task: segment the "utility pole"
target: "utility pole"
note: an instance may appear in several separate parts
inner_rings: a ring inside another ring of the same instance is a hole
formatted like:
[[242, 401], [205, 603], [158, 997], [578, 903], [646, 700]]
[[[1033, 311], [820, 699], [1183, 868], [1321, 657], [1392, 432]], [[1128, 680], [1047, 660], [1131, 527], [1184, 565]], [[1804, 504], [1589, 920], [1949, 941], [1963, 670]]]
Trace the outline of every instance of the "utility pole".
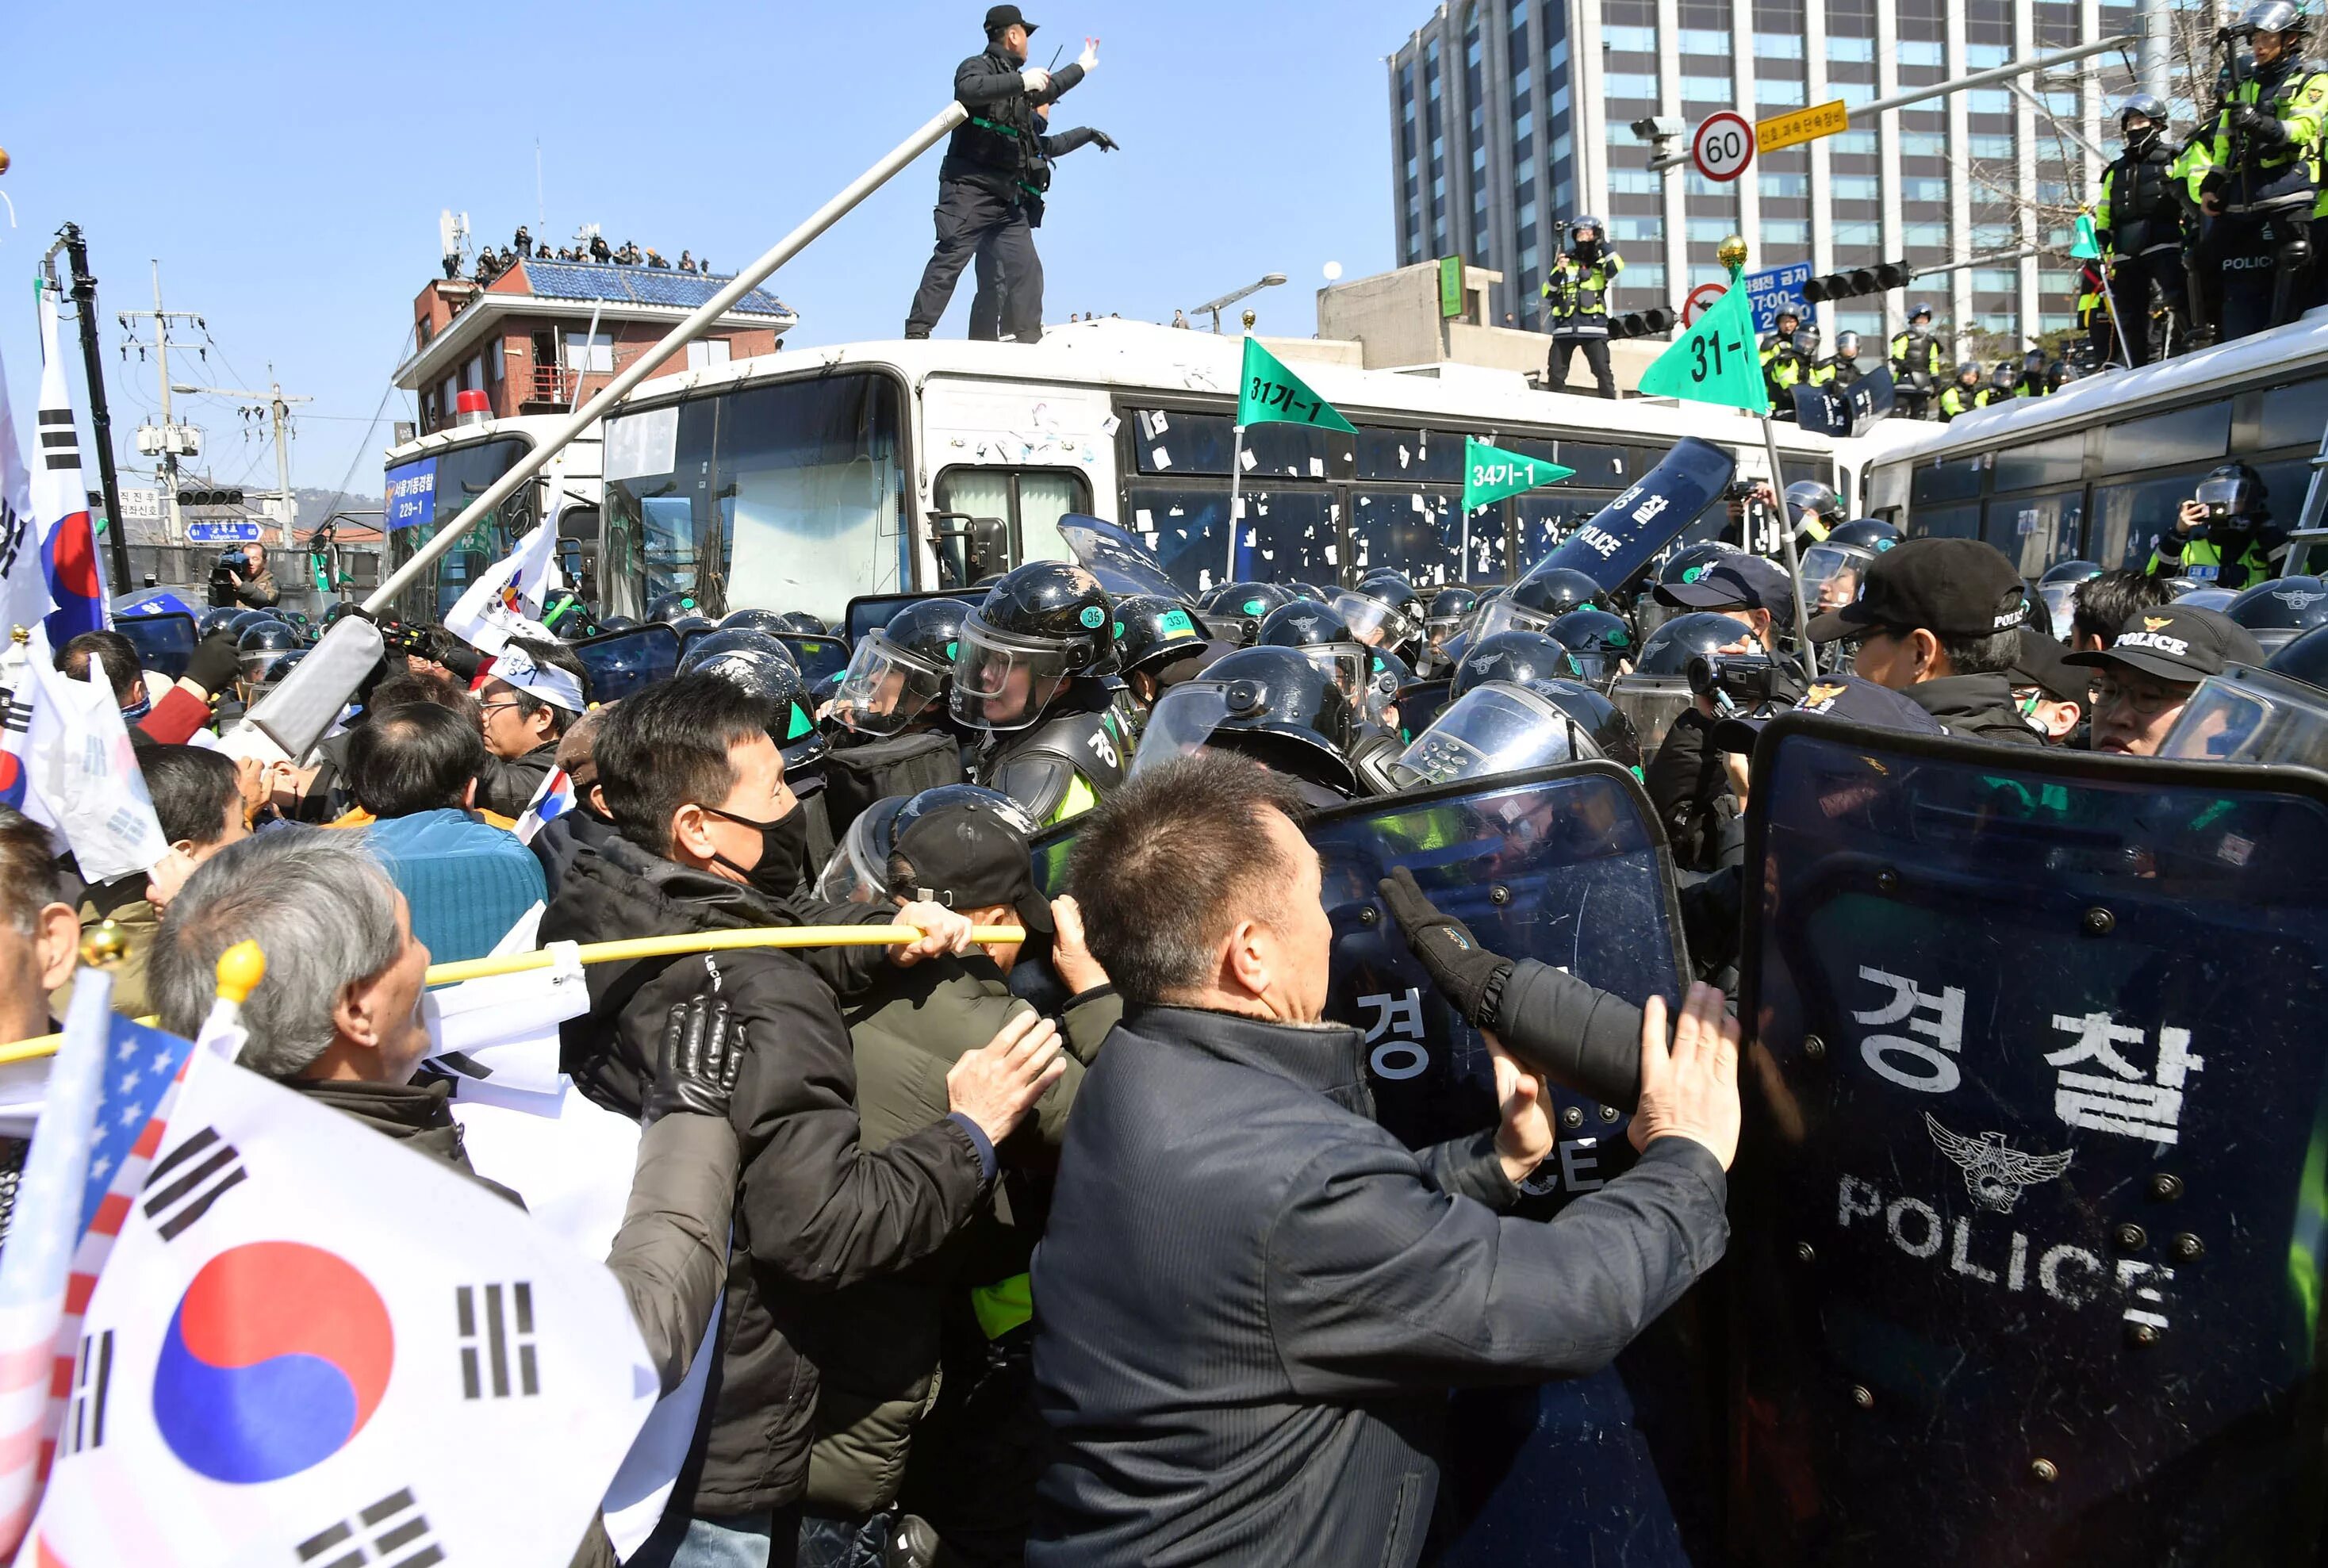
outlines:
[[[190, 322], [207, 334], [206, 324], [197, 313], [167, 311], [164, 306], [157, 258], [152, 262], [155, 298], [154, 310], [119, 313], [117, 319], [126, 332], [133, 319], [151, 319], [155, 324], [154, 347], [157, 352], [162, 427], [157, 433], [146, 427], [139, 431], [141, 454], [160, 455], [163, 464], [157, 474], [163, 486], [166, 535], [169, 544], [182, 546], [187, 541], [179, 497], [179, 456], [199, 455], [199, 442], [192, 427], [181, 427], [173, 421], [168, 353], [172, 345], [170, 332], [173, 322]], [[142, 351], [146, 345], [132, 340], [123, 347], [137, 346]], [[197, 351], [206, 361], [206, 349]]]
[[311, 396], [284, 394], [269, 363], [270, 387], [267, 391], [174, 383], [169, 390], [186, 395], [211, 395], [254, 399], [250, 412], [266, 412], [271, 416], [278, 484], [283, 511], [281, 521], [286, 543], [296, 543], [296, 511], [289, 480], [288, 454], [290, 404], [312, 402]]
[[54, 257], [61, 248], [66, 254], [70, 269], [70, 294], [77, 308], [86, 387], [113, 566], [115, 591], [132, 592], [126, 521], [123, 516], [96, 317], [96, 279], [89, 271], [86, 240], [77, 224], [67, 221], [43, 260], [52, 287], [60, 286], [54, 273]]

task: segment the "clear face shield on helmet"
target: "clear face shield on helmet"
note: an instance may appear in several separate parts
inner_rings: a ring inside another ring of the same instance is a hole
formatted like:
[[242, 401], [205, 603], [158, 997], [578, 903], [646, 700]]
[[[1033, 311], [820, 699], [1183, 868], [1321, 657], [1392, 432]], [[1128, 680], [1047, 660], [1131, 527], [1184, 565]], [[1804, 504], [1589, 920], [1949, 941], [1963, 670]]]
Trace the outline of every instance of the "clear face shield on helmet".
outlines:
[[1633, 723], [1642, 753], [1646, 756], [1661, 745], [1671, 727], [1683, 711], [1694, 707], [1694, 697], [1685, 677], [1629, 673], [1610, 683], [1607, 693], [1612, 704]]
[[1822, 541], [1801, 552], [1799, 559], [1805, 602], [1813, 616], [1856, 601], [1863, 587], [1866, 569], [1874, 559], [1871, 553], [1857, 548]]
[[1355, 709], [1362, 704], [1366, 674], [1373, 662], [1366, 648], [1356, 643], [1337, 643], [1303, 645], [1296, 650], [1339, 689]]
[[1203, 753], [1215, 731], [1230, 716], [1229, 682], [1200, 680], [1185, 682], [1163, 692], [1151, 710], [1127, 776], [1131, 778], [1177, 759]]
[[2300, 765], [2328, 771], [2328, 701], [2307, 684], [2267, 671], [2245, 670], [2200, 681], [2155, 754], [2161, 757]]
[[857, 644], [832, 700], [832, 717], [854, 732], [884, 737], [898, 734], [943, 693], [950, 671], [937, 668], [876, 630]]
[[815, 897], [829, 902], [869, 905], [889, 903], [887, 865], [896, 816], [906, 802], [904, 796], [880, 801], [859, 814], [824, 867], [815, 885]]
[[989, 627], [975, 611], [963, 622], [952, 676], [951, 710], [957, 720], [980, 729], [1000, 730], [1025, 728], [1037, 721], [1045, 709], [1073, 677], [1072, 660], [1065, 649], [1000, 634]]
[[1569, 648], [1569, 657], [1577, 669], [1579, 677], [1583, 682], [1605, 692], [1610, 683], [1624, 672], [1626, 661], [1619, 652], [1604, 647]]
[[1557, 616], [1541, 613], [1516, 605], [1507, 594], [1491, 602], [1482, 612], [1469, 645], [1475, 647], [1499, 633], [1515, 630], [1544, 633]]
[[2245, 513], [2252, 498], [2252, 484], [2243, 476], [2232, 475], [2203, 479], [2194, 492], [2194, 500], [2206, 509], [2209, 521], [2214, 524], [2236, 520]]
[[286, 662], [295, 660], [302, 650], [283, 649], [279, 650], [258, 650], [241, 653], [238, 657], [239, 677], [246, 703], [251, 703], [278, 682], [285, 672], [281, 668]]
[[2053, 635], [2063, 642], [2070, 641], [2068, 634], [2073, 620], [2079, 584], [2069, 582], [2039, 584], [2037, 591], [2047, 609]]
[[1384, 601], [1349, 590], [1336, 591], [1329, 605], [1360, 643], [1369, 647], [1392, 648], [1422, 636], [1422, 629], [1413, 619]]
[[1599, 754], [1590, 741], [1576, 734], [1568, 715], [1554, 703], [1518, 685], [1492, 681], [1473, 689], [1456, 700], [1390, 765], [1390, 775], [1401, 789], [1413, 789], [1528, 769]]

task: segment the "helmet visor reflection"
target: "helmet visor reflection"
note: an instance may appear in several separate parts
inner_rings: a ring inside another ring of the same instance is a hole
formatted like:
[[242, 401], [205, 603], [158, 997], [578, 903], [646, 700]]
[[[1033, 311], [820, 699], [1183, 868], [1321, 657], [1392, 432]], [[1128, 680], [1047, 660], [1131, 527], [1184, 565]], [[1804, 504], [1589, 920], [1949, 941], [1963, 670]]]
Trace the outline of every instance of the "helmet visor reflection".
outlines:
[[943, 691], [949, 671], [937, 669], [877, 630], [857, 645], [833, 699], [831, 716], [854, 732], [879, 736], [896, 735], [916, 718]]
[[1030, 727], [1070, 679], [1072, 659], [1066, 649], [1006, 638], [991, 631], [974, 611], [963, 623], [953, 671], [952, 712], [957, 720], [972, 727], [994, 731]]

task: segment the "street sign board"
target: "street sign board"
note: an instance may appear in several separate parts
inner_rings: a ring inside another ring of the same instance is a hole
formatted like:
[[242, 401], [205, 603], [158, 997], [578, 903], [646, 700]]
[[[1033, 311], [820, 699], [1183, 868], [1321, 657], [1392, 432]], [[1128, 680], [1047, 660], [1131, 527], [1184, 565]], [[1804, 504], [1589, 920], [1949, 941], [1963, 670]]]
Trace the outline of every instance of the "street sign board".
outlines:
[[258, 521], [193, 521], [187, 524], [188, 541], [192, 544], [219, 544], [237, 542], [258, 542], [261, 538], [261, 526]]
[[118, 492], [124, 520], [135, 521], [159, 521], [162, 516], [161, 494], [157, 489], [123, 488]]
[[1755, 331], [1763, 333], [1774, 329], [1780, 310], [1791, 308], [1799, 317], [1807, 319], [1811, 309], [1801, 290], [1811, 276], [1810, 263], [1804, 261], [1748, 274], [1742, 278], [1752, 305]]
[[1710, 116], [1697, 126], [1692, 140], [1691, 155], [1696, 170], [1709, 180], [1726, 183], [1737, 179], [1750, 166], [1757, 144], [1755, 130], [1742, 117], [1732, 111], [1723, 109]]
[[1756, 141], [1762, 151], [1769, 152], [1845, 132], [1848, 129], [1847, 100], [1836, 99], [1822, 104], [1789, 111], [1757, 121], [1755, 127]]
[[1708, 282], [1700, 285], [1692, 289], [1685, 300], [1680, 315], [1685, 326], [1694, 324], [1697, 315], [1718, 300], [1726, 290], [1725, 284]]

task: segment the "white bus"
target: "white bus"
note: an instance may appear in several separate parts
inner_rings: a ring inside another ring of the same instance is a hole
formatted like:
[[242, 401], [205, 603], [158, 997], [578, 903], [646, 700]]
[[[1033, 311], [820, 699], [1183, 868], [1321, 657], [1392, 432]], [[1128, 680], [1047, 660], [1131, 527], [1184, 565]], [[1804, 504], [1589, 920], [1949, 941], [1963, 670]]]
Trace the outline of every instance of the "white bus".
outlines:
[[[395, 614], [418, 623], [436, 623], [481, 570], [509, 554], [513, 543], [547, 514], [558, 517], [562, 568], [583, 599], [595, 603], [598, 595], [597, 556], [601, 529], [600, 437], [594, 427], [572, 442], [540, 475], [470, 529], [464, 541], [438, 560], [423, 579], [399, 595]], [[519, 416], [448, 427], [391, 449], [386, 458], [383, 520], [391, 570], [406, 562], [436, 531], [565, 421], [559, 416]]]
[[[785, 352], [647, 381], [605, 422], [601, 614], [639, 616], [661, 594], [687, 589], [715, 612], [747, 606], [839, 615], [851, 596], [956, 587], [958, 577], [1067, 553], [1054, 525], [1066, 512], [1091, 513], [1142, 534], [1184, 587], [1201, 592], [1225, 577], [1234, 407], [1243, 345], [1239, 338], [1107, 319], [1064, 325], [1034, 345], [902, 340]], [[1718, 410], [1533, 391], [1519, 375], [1457, 365], [1374, 371], [1289, 356], [1293, 370], [1357, 427], [1356, 437], [1282, 423], [1246, 431], [1240, 487], [1252, 542], [1247, 575], [1324, 583], [1389, 564], [1423, 583], [1504, 581], [1644, 473], [1683, 435], [1713, 438], [1737, 454], [1742, 476], [1768, 468], [1755, 424]], [[1465, 520], [1460, 502], [1465, 437], [1473, 436], [1575, 468], [1575, 477]], [[1836, 442], [1788, 429], [1786, 478], [1837, 479]], [[967, 561], [947, 532], [990, 518], [983, 559]]]
[[1940, 425], [1878, 428], [1891, 445], [1846, 444], [1845, 459], [1863, 468], [1868, 511], [1914, 535], [1978, 537], [2001, 548], [2032, 579], [2059, 561], [2084, 558], [2107, 568], [2140, 567], [2208, 469], [2234, 459], [2247, 463], [2264, 478], [2271, 515], [2285, 527], [2295, 527], [2328, 422], [2328, 312], [2317, 312], [2286, 326], [2131, 371], [2114, 371], [2080, 380], [2047, 397], [2010, 400]]

